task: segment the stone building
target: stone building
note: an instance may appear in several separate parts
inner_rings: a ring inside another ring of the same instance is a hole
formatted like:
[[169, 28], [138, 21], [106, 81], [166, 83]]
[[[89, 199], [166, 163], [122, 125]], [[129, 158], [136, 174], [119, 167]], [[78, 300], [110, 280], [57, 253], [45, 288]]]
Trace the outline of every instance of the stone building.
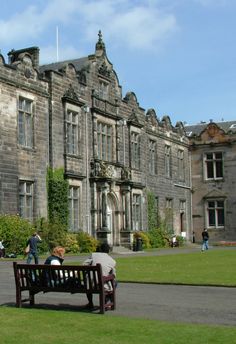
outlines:
[[48, 163], [49, 139], [48, 130], [48, 102], [49, 98], [48, 87], [48, 82], [41, 77], [38, 70], [39, 66], [39, 49], [35, 47], [16, 51], [12, 50], [9, 54], [9, 63], [5, 63], [4, 57], [0, 54], [0, 148], [0, 209], [2, 214], [14, 214], [18, 213], [22, 216], [30, 220], [39, 217], [47, 215], [47, 205], [46, 174]]
[[185, 127], [188, 136], [190, 140], [190, 144], [192, 163], [192, 169], [191, 173], [192, 179], [192, 193], [193, 191], [192, 204], [193, 226], [197, 241], [201, 241], [201, 233], [204, 227], [208, 229], [211, 241], [236, 241], [236, 215], [234, 207], [236, 203], [236, 121], [222, 122], [217, 123], [211, 122]]
[[63, 168], [69, 184], [70, 231], [85, 231], [101, 240], [106, 240], [113, 246], [120, 245], [131, 246], [134, 231], [148, 230], [148, 193], [154, 195], [156, 211], [173, 232], [190, 240], [192, 235], [190, 159], [189, 141], [181, 121], [174, 126], [168, 116], [158, 119], [154, 109], [145, 110], [140, 106], [135, 94], [130, 91], [123, 97], [117, 74], [107, 56], [105, 46], [100, 31], [94, 54], [82, 58], [39, 66], [39, 48], [31, 48], [9, 52], [9, 63], [5, 63], [4, 58], [0, 59], [1, 157], [0, 171], [1, 175], [1, 213], [17, 213], [32, 220], [41, 216], [47, 216], [47, 204], [46, 175], [48, 166], [54, 169]]

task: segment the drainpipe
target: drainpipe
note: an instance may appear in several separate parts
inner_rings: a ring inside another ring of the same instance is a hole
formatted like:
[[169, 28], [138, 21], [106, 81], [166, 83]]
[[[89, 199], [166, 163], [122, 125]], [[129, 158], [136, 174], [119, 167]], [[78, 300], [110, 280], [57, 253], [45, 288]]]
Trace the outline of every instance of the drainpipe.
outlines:
[[88, 135], [88, 115], [90, 110], [88, 106], [85, 105], [83, 108], [84, 112], [86, 116], [85, 125], [85, 137], [86, 155], [86, 227], [87, 233], [91, 235], [90, 220], [90, 216], [89, 197], [89, 167], [88, 165], [89, 159], [88, 155], [89, 151], [88, 142], [89, 144]]

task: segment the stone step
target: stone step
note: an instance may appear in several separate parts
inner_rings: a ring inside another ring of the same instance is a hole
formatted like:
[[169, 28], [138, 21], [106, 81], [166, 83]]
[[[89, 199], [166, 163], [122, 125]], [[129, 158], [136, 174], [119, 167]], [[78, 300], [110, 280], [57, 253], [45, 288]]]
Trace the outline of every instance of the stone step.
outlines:
[[113, 246], [112, 249], [112, 253], [123, 254], [132, 253], [133, 251], [123, 246]]

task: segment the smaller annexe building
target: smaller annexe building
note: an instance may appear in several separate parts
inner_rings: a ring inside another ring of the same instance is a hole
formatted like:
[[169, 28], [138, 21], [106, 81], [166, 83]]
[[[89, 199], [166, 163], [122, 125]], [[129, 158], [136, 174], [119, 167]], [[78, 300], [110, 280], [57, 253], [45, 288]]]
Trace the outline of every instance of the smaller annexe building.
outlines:
[[190, 140], [191, 160], [192, 194], [192, 203], [193, 229], [197, 241], [201, 241], [201, 233], [203, 228], [207, 228], [212, 241], [235, 241], [236, 237], [236, 212], [235, 212], [236, 198], [236, 121], [229, 121], [231, 122], [205, 123], [185, 127], [188, 136]]

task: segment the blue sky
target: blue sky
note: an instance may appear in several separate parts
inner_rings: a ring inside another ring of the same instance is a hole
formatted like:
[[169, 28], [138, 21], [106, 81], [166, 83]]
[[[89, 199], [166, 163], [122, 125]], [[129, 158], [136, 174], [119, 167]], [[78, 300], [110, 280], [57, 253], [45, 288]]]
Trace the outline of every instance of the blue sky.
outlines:
[[1, 0], [0, 29], [0, 46], [1, 52], [7, 62], [7, 54], [12, 48], [19, 49], [37, 45], [40, 49], [40, 64], [56, 62], [56, 26], [59, 33], [59, 60], [71, 59], [85, 56], [94, 53], [98, 30], [102, 30], [104, 41], [106, 45], [107, 55], [117, 73], [122, 88], [123, 96], [129, 91], [133, 91], [136, 95], [140, 106], [146, 109], [154, 108], [159, 119], [164, 115], [169, 115], [174, 126], [178, 120], [190, 124], [206, 121], [236, 120], [236, 0], [33, 0], [14, 0], [10, 1]]

